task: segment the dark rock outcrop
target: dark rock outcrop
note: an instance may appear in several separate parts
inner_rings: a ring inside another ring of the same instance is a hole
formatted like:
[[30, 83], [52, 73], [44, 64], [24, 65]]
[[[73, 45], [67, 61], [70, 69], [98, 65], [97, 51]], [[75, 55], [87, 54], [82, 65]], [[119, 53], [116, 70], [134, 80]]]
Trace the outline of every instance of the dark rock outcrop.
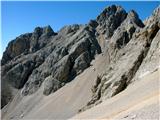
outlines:
[[53, 92], [57, 90], [64, 85], [64, 84], [59, 81], [55, 79], [51, 76], [47, 77], [44, 81], [43, 86], [43, 93], [44, 95], [48, 95]]
[[103, 51], [104, 46], [105, 47], [107, 39], [108, 40], [111, 36], [112, 38], [112, 36], [114, 32], [121, 24], [125, 19], [127, 15], [126, 11], [120, 6], [117, 6], [114, 5], [107, 7], [97, 18], [96, 20], [98, 24], [96, 28], [96, 35], [98, 39], [98, 41]]
[[126, 11], [120, 6], [117, 6], [113, 5], [108, 7], [97, 17], [97, 20], [96, 20], [98, 24], [97, 29], [98, 29], [100, 33], [105, 35], [105, 39], [106, 39], [112, 36], [115, 29], [117, 29], [117, 28], [125, 19], [127, 15]]
[[32, 53], [40, 49], [46, 45], [49, 41], [50, 40], [49, 37], [52, 36], [56, 35], [56, 34], [52, 29], [50, 26], [47, 26], [43, 28], [39, 27], [35, 28], [34, 32], [32, 33], [28, 33], [21, 35], [14, 40], [9, 43], [8, 46], [5, 51], [2, 58], [2, 65], [6, 64], [9, 61], [16, 57], [21, 55], [22, 54], [27, 54]]

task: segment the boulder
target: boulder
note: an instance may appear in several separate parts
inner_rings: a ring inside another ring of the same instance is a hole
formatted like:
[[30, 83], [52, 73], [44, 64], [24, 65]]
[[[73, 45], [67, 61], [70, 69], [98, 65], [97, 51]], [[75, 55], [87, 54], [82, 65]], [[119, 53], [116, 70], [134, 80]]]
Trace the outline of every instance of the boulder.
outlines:
[[44, 80], [43, 85], [43, 93], [44, 95], [48, 95], [53, 92], [59, 89], [59, 88], [64, 84], [59, 81], [55, 79], [51, 76], [49, 76]]

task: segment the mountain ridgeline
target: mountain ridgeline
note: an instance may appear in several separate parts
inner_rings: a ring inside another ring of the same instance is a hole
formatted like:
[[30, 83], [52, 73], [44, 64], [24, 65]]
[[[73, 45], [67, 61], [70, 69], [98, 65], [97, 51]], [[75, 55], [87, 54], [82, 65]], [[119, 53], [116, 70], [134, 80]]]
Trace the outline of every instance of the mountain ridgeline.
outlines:
[[81, 112], [92, 107], [117, 94], [124, 90], [128, 86], [135, 81], [139, 80], [140, 75], [148, 71], [154, 71], [157, 69], [160, 57], [159, 51], [160, 49], [160, 8], [159, 6], [155, 9], [150, 17], [143, 22], [140, 19], [137, 13], [133, 10], [127, 13], [121, 6], [112, 5], [105, 8], [95, 20], [91, 20], [87, 25], [77, 25], [79, 24], [69, 25], [64, 27], [56, 33], [52, 29], [49, 25], [43, 28], [39, 27], [35, 28], [33, 32], [20, 35], [9, 43], [3, 55], [1, 62], [2, 65], [1, 70], [2, 79], [1, 83], [2, 95], [1, 100], [2, 108], [13, 100], [18, 91], [21, 91], [21, 96], [28, 96], [36, 93], [38, 90], [42, 89], [41, 94], [46, 96], [57, 91], [68, 83], [72, 81], [84, 71], [91, 66], [91, 62], [95, 59], [97, 55], [101, 55], [106, 56], [106, 63], [107, 65], [103, 72], [97, 75], [96, 81], [91, 89], [92, 93], [92, 99], [86, 103], [86, 105], [79, 108], [79, 112]]

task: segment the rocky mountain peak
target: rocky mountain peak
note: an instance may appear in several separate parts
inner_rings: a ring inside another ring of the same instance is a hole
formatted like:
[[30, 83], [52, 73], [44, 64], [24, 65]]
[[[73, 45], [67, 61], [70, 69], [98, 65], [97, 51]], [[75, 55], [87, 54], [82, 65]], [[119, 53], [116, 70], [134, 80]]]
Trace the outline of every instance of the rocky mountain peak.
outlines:
[[129, 23], [127, 24], [133, 24], [137, 27], [141, 27], [140, 28], [144, 27], [144, 25], [142, 21], [140, 19], [137, 13], [133, 10], [129, 11], [129, 13], [127, 14], [127, 18], [125, 19], [127, 19]]
[[123, 11], [125, 14], [125, 10], [120, 6], [113, 5], [111, 6], [106, 7], [103, 11], [97, 18], [97, 20], [101, 20], [101, 18], [108, 18], [113, 15], [119, 13]]
[[53, 30], [49, 24], [48, 26], [42, 27], [36, 27], [34, 30], [33, 35], [36, 35], [40, 37], [42, 34], [47, 36], [56, 35], [56, 34]]
[[38, 34], [42, 34], [43, 28], [39, 27], [37, 27], [35, 28], [33, 33]]
[[[160, 9], [158, 7], [147, 21], [146, 25], [144, 26], [137, 13], [133, 10], [128, 13], [120, 6], [113, 5], [107, 7], [95, 20], [91, 20], [87, 25], [79, 25], [77, 24], [65, 26], [56, 33], [53, 30], [50, 25], [43, 27], [36, 27], [32, 33], [27, 33], [19, 36], [9, 43], [3, 55], [2, 62], [2, 107], [14, 98], [15, 94], [12, 90], [21, 91], [20, 93], [23, 97], [40, 92], [39, 95], [48, 95], [55, 92], [69, 82], [73, 80], [86, 69], [92, 69], [92, 62], [100, 53], [102, 58], [105, 57], [104, 61], [100, 61], [99, 65], [103, 62], [107, 65], [99, 73], [94, 67], [91, 73], [95, 74], [95, 78], [96, 84], [92, 88], [93, 95], [91, 101], [87, 101], [88, 103], [85, 109], [101, 102], [104, 98], [108, 98], [113, 96], [124, 90], [128, 86], [148, 53], [150, 46], [155, 47], [158, 45], [151, 45], [153, 40], [155, 44], [159, 44], [157, 34], [160, 28], [159, 19]], [[157, 51], [157, 48], [152, 50]]]
[[140, 75], [145, 74], [145, 72], [151, 71], [151, 72], [156, 70], [158, 65], [158, 60], [160, 57], [158, 54], [160, 41], [159, 43], [159, 39], [160, 34], [159, 20], [159, 8], [157, 8], [150, 17], [149, 17], [145, 26], [139, 18], [136, 12], [132, 10], [128, 13], [126, 18], [116, 30], [107, 44], [108, 44], [106, 51], [106, 53], [109, 58], [109, 62], [105, 72], [97, 76], [97, 80], [94, 85], [92, 91], [93, 91], [93, 95], [91, 100], [89, 101], [85, 107], [81, 109], [82, 111], [100, 103], [101, 102], [106, 99], [112, 97], [125, 89], [130, 83], [131, 85], [131, 81], [136, 81]]
[[137, 13], [135, 12], [137, 11], [131, 10], [130, 12], [129, 10], [128, 17], [139, 19], [139, 17]]
[[127, 15], [125, 10], [120, 6], [112, 5], [113, 6], [109, 6], [103, 10], [103, 12], [97, 17], [97, 21], [99, 24], [103, 24], [103, 22], [107, 22], [106, 23], [113, 19], [115, 18], [113, 17], [119, 17], [121, 22], [122, 20], [123, 22], [123, 20], [126, 16]]
[[96, 28], [96, 35], [99, 43], [102, 49], [104, 48], [106, 40], [110, 39], [114, 32], [126, 18], [127, 16], [127, 14], [125, 10], [120, 6], [112, 5], [113, 6], [109, 6], [103, 10], [103, 12], [97, 17], [96, 21], [98, 24]]
[[53, 30], [49, 24], [48, 26], [44, 27], [43, 30], [43, 34], [46, 34], [48, 36], [55, 35], [56, 34]]

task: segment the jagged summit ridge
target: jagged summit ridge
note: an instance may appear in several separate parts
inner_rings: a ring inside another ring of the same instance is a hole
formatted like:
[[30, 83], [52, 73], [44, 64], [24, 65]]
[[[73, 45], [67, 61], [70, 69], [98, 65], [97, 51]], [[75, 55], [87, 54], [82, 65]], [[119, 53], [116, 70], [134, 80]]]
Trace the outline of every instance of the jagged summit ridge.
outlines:
[[[113, 5], [106, 8], [95, 20], [91, 20], [87, 25], [80, 25], [76, 24], [63, 27], [62, 29], [55, 33], [50, 26], [42, 27], [44, 28], [38, 27], [31, 33], [21, 35], [9, 43], [3, 55], [2, 62], [2, 107], [3, 107], [14, 98], [17, 91], [21, 91], [22, 97], [32, 95], [40, 91], [39, 95], [48, 95], [55, 92], [73, 80], [83, 72], [83, 71], [91, 66], [91, 62], [100, 54], [106, 57], [106, 61], [107, 66], [102, 73], [97, 76], [97, 80], [95, 84], [92, 88], [92, 99], [86, 103], [87, 105], [81, 106], [80, 111], [87, 109], [99, 103], [108, 98], [112, 97], [122, 91], [135, 80], [137, 80], [138, 73], [141, 73], [148, 62], [148, 59], [154, 51], [154, 56], [158, 56], [152, 61], [159, 58], [157, 50], [160, 49], [153, 47], [159, 44], [159, 31], [160, 26], [159, 21], [159, 8], [156, 9], [154, 13], [149, 19], [145, 25], [143, 23], [138, 16], [138, 15], [133, 9], [128, 13], [120, 6]], [[94, 68], [93, 71], [97, 71]]]

